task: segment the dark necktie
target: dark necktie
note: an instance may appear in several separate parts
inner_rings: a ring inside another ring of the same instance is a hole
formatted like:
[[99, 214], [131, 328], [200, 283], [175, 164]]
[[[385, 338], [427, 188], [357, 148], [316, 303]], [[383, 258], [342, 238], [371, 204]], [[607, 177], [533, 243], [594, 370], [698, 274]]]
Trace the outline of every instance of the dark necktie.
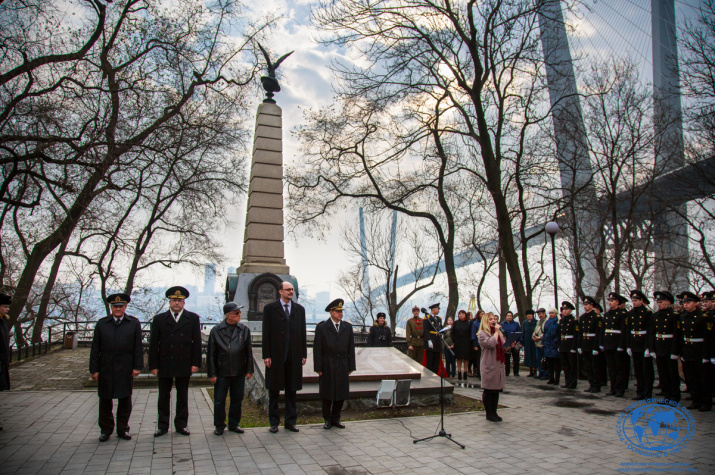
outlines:
[[176, 322], [178, 322], [178, 315], [179, 315], [178, 313], [174, 313], [173, 315]]
[[119, 318], [115, 318], [115, 325], [118, 326], [120, 325], [121, 321], [121, 317]]
[[339, 323], [335, 323], [336, 332], [340, 333], [339, 332]]
[[285, 313], [287, 317], [289, 317], [289, 313], [288, 304], [284, 304]]

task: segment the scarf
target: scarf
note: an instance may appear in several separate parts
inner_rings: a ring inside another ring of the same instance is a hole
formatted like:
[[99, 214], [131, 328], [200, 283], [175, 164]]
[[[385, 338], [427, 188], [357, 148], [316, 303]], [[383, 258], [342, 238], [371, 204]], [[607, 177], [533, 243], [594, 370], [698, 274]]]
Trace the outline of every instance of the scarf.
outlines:
[[[505, 340], [502, 339], [501, 332], [499, 332], [498, 335], [497, 349], [496, 353], [497, 359], [501, 364], [505, 364], [505, 353], [502, 348], [503, 344], [504, 344]], [[495, 327], [491, 327], [492, 331], [496, 331]]]

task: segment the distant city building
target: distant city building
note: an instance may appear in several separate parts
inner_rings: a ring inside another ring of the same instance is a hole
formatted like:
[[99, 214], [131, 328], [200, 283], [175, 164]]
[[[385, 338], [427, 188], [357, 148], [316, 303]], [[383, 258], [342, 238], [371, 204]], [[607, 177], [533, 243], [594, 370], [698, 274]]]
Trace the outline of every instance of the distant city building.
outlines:
[[205, 267], [204, 286], [203, 295], [214, 295], [215, 291], [216, 275], [216, 264], [207, 263]]

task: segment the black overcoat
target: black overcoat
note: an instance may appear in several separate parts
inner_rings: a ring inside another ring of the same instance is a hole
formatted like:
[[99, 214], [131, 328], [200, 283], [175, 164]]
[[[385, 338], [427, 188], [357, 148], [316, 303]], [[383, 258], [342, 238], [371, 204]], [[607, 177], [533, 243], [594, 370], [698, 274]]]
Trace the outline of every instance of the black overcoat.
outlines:
[[10, 390], [9, 369], [10, 356], [9, 339], [9, 330], [6, 318], [0, 316], [0, 391], [6, 390]]
[[91, 348], [89, 370], [91, 374], [98, 372], [98, 394], [100, 398], [105, 399], [125, 398], [132, 394], [133, 379], [132, 370], [142, 370], [143, 362], [141, 324], [137, 319], [125, 314], [119, 325], [115, 324], [114, 317], [110, 316], [101, 319], [96, 323]]
[[349, 399], [349, 373], [355, 371], [356, 367], [353, 328], [349, 322], [341, 321], [339, 326], [340, 330], [338, 334], [331, 319], [320, 323], [316, 328], [313, 350], [314, 362], [314, 372], [323, 374], [319, 376], [319, 393], [321, 399], [336, 401]]
[[[302, 360], [307, 358], [307, 349], [305, 311], [304, 307], [293, 301], [291, 305], [290, 318], [286, 317], [280, 299], [266, 305], [263, 311], [262, 334], [262, 359], [272, 358], [271, 368], [266, 368], [265, 387], [269, 390], [282, 390], [286, 389], [294, 391], [302, 389]], [[285, 363], [288, 359], [290, 351], [291, 375], [290, 387], [286, 388], [285, 375]]]
[[194, 313], [184, 310], [177, 323], [170, 311], [158, 314], [153, 319], [151, 325], [151, 331], [149, 361], [150, 370], [158, 369], [158, 377], [191, 377], [191, 366], [201, 367], [201, 357], [202, 341], [200, 327], [200, 316]]

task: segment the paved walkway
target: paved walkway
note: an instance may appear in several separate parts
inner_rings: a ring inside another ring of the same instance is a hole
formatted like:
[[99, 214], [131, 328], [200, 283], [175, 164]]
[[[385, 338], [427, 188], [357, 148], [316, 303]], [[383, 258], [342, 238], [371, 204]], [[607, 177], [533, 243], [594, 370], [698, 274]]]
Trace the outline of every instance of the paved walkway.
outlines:
[[[463, 450], [442, 437], [414, 445], [411, 438], [432, 435], [438, 427], [439, 418], [433, 416], [349, 423], [346, 430], [323, 430], [320, 425], [300, 426], [302, 432], [270, 434], [265, 428], [249, 429], [242, 435], [227, 432], [222, 438], [213, 435], [211, 408], [200, 389], [190, 389], [190, 438], [171, 433], [155, 440], [157, 390], [139, 388], [134, 395], [134, 409], [130, 422], [133, 439], [125, 442], [113, 436], [107, 443], [98, 443], [96, 393], [89, 391], [13, 391], [0, 394], [0, 420], [6, 429], [0, 433], [0, 472], [7, 474], [105, 473], [110, 474], [212, 474], [216, 473], [307, 474], [419, 473], [508, 474], [535, 473], [577, 474], [608, 473], [627, 468], [633, 473], [647, 472], [644, 466], [621, 465], [629, 463], [681, 463], [702, 473], [715, 473], [715, 413], [693, 413], [697, 426], [695, 436], [681, 453], [654, 460], [634, 453], [619, 440], [616, 431], [617, 414], [632, 401], [557, 389], [546, 389], [542, 382], [512, 376], [500, 401], [505, 407], [499, 411], [505, 421], [500, 424], [487, 423], [482, 413], [450, 415], [445, 418], [445, 427], [459, 441], [468, 446]], [[482, 392], [469, 384], [456, 390], [465, 395], [479, 397]]]
[[71, 350], [56, 351], [48, 355], [44, 355], [10, 368], [11, 385], [14, 390], [85, 389], [83, 385], [89, 378], [89, 362], [90, 348], [81, 347]]

